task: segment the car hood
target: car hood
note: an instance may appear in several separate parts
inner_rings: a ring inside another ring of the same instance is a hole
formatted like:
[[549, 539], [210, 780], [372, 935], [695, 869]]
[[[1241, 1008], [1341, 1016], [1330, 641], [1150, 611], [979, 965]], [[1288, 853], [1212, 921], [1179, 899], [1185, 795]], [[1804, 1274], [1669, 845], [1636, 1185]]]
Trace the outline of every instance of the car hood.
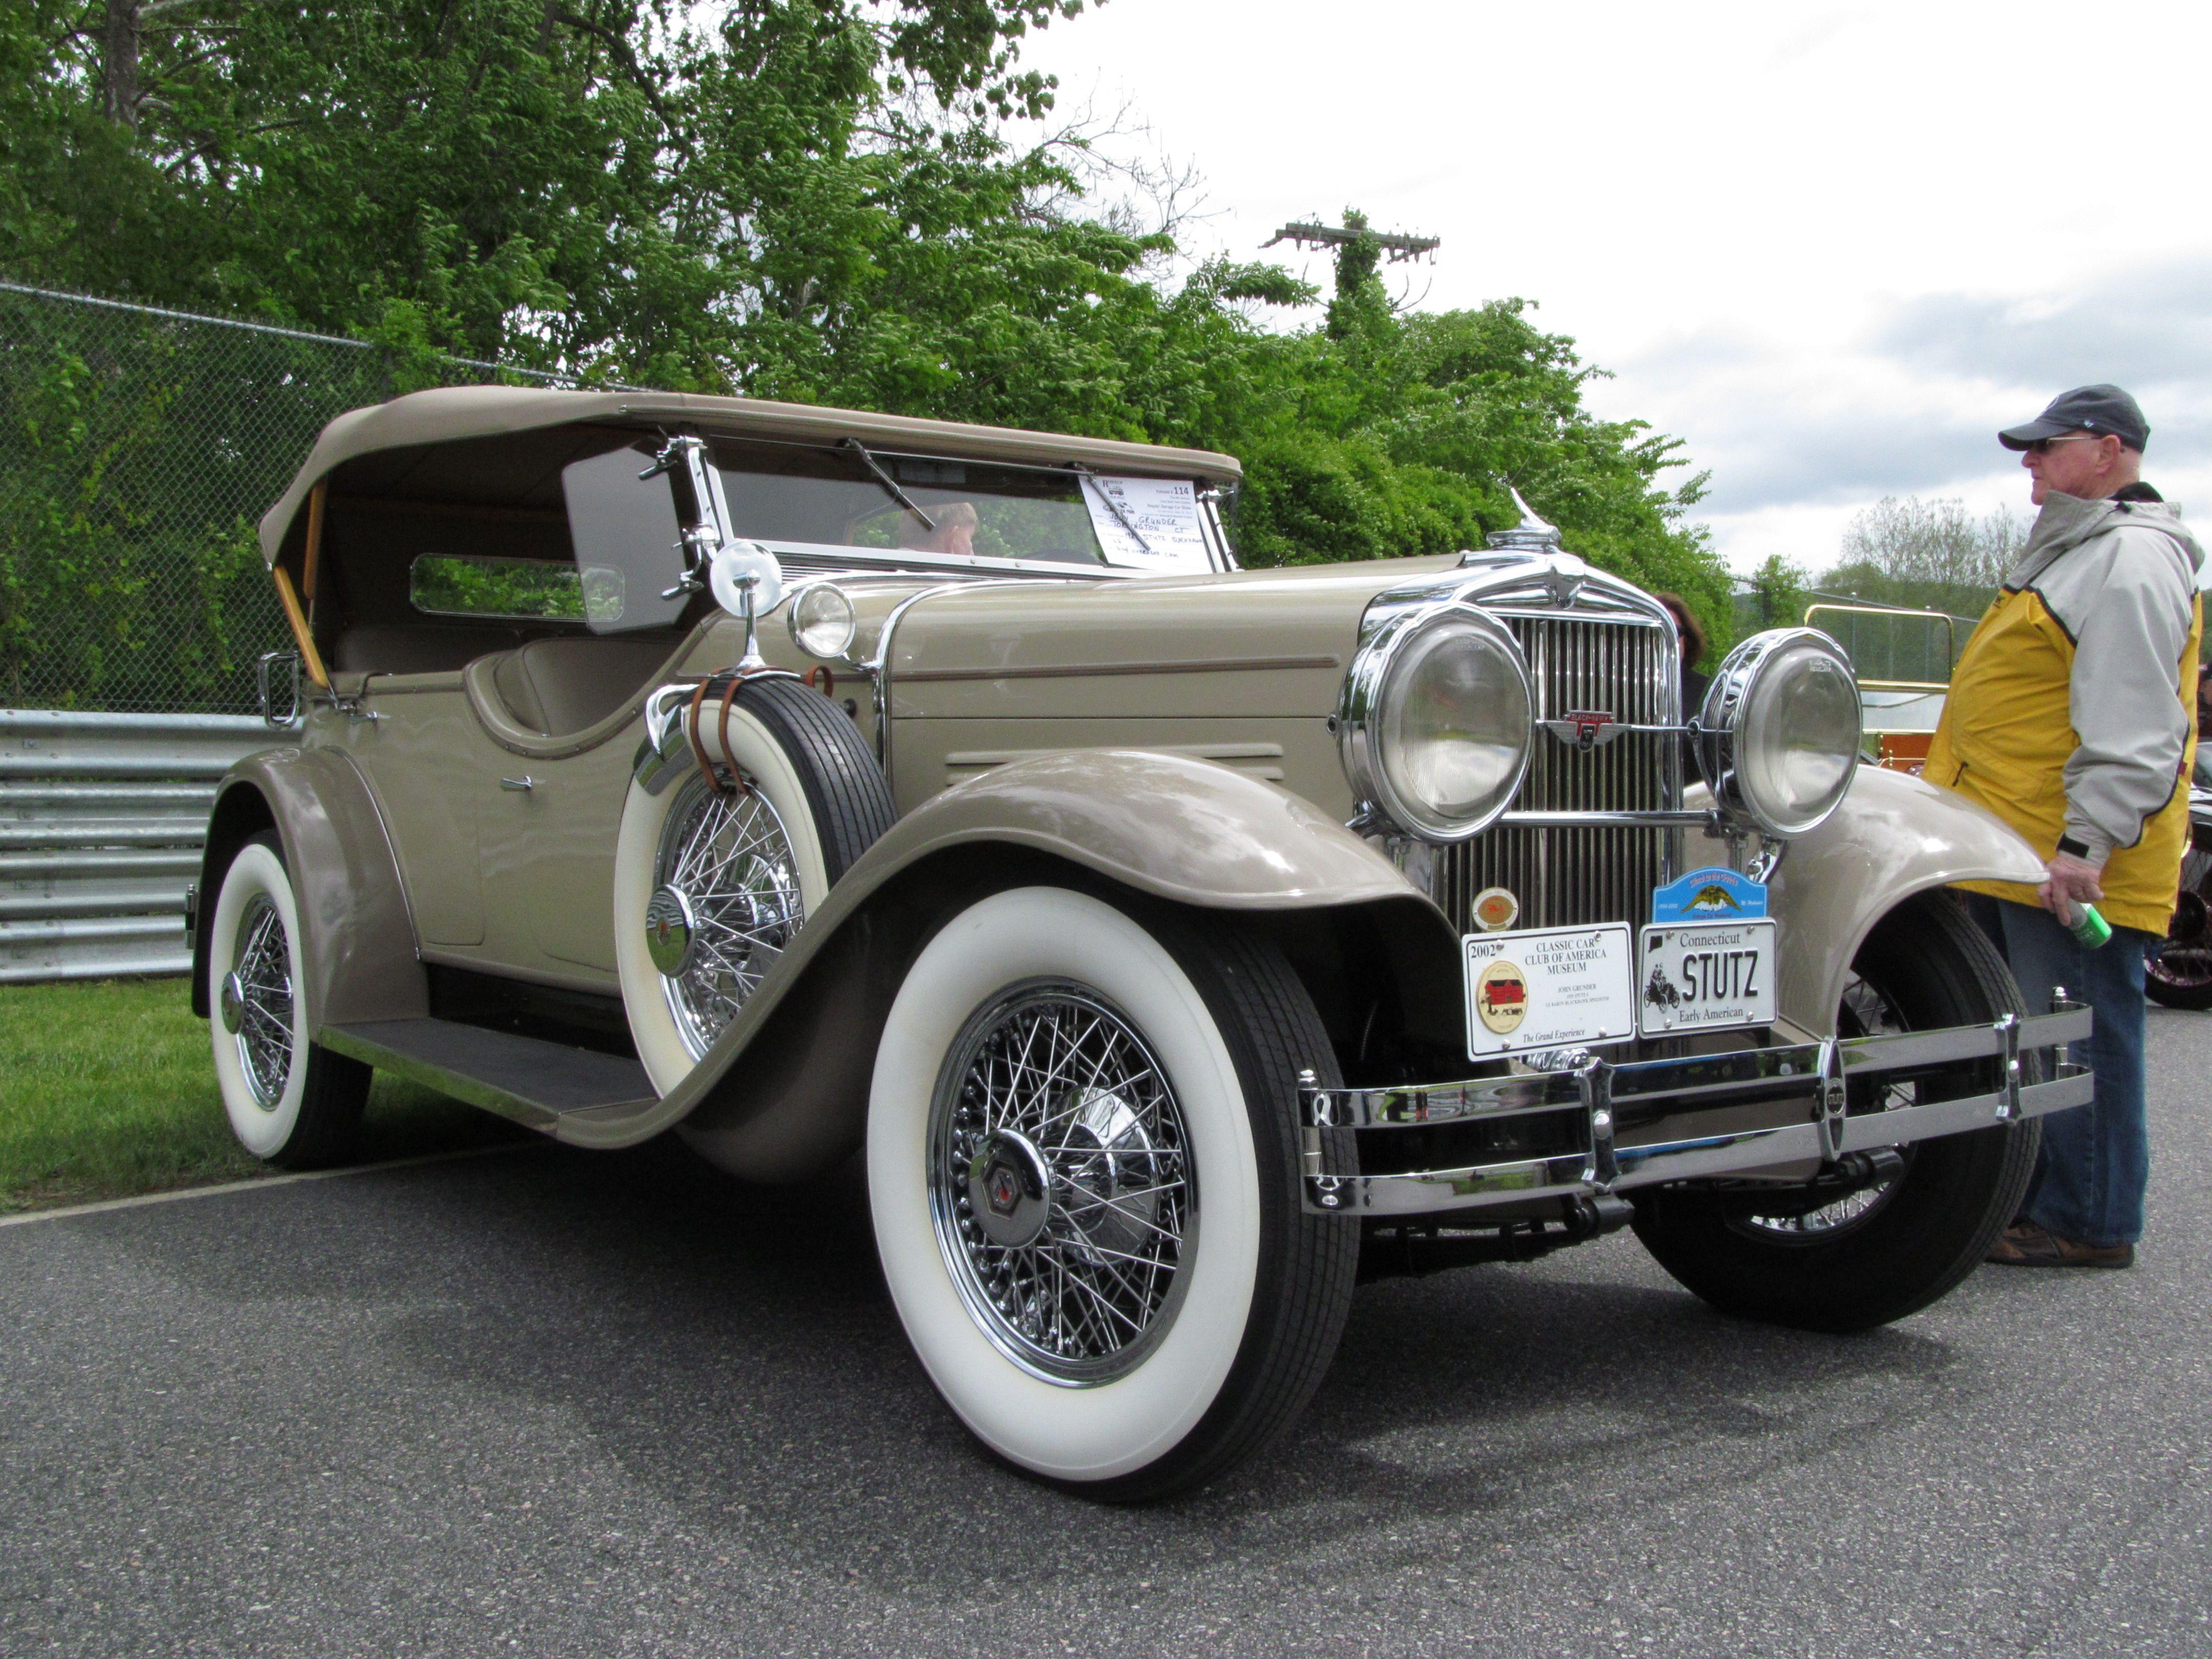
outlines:
[[1378, 593], [1439, 577], [1458, 563], [1455, 555], [1434, 557], [1090, 584], [1014, 582], [945, 587], [916, 601], [896, 625], [887, 658], [892, 713], [896, 718], [1085, 718], [1106, 714], [1325, 715], [1334, 709], [1365, 609]]

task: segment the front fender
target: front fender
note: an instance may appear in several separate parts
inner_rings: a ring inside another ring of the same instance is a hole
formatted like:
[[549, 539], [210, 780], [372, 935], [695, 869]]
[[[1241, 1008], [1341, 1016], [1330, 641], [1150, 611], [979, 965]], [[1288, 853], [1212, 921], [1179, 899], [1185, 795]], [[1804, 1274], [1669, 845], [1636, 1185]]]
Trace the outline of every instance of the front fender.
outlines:
[[205, 1016], [208, 939], [221, 881], [238, 848], [253, 834], [275, 827], [299, 908], [305, 981], [302, 989], [311, 1032], [334, 1024], [422, 1017], [428, 1014], [427, 980], [416, 954], [414, 933], [395, 857], [368, 785], [350, 760], [335, 750], [287, 748], [261, 751], [234, 764], [220, 781], [203, 858], [193, 994], [194, 1010]]
[[875, 1041], [907, 957], [945, 899], [921, 888], [965, 850], [971, 858], [1003, 848], [1089, 871], [1122, 886], [1172, 902], [1207, 908], [1272, 914], [1395, 902], [1448, 958], [1457, 943], [1441, 912], [1383, 856], [1310, 804], [1273, 786], [1209, 761], [1147, 750], [1085, 750], [1018, 761], [943, 792], [903, 817], [849, 870], [697, 1066], [647, 1113], [617, 1123], [563, 1123], [561, 1138], [595, 1146], [628, 1145], [682, 1121], [715, 1162], [758, 1178], [781, 1178], [817, 1167], [858, 1134]]
[[1818, 830], [1792, 842], [1771, 884], [1770, 909], [1782, 922], [1778, 1001], [1781, 1016], [1815, 1036], [1832, 1035], [1839, 1001], [1860, 945], [1885, 915], [1916, 894], [1972, 878], [2037, 883], [2044, 864], [2027, 842], [1995, 815], [1957, 794], [1899, 771], [1862, 767], [1841, 807]]
[[1161, 898], [1205, 908], [1266, 910], [1358, 902], [1418, 892], [1390, 861], [1314, 805], [1274, 786], [1211, 761], [1153, 751], [1097, 750], [1036, 757], [1006, 765], [944, 792], [904, 817], [857, 864], [847, 880], [890, 872], [946, 848], [980, 840], [1012, 843], [1063, 858]]

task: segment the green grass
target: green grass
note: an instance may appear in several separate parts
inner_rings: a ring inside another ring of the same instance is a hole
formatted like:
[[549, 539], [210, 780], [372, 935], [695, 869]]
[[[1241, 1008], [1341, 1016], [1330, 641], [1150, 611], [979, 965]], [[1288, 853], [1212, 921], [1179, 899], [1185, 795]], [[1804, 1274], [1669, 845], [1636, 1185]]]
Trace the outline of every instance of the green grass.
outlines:
[[[21, 1211], [272, 1174], [233, 1140], [214, 1079], [208, 1024], [190, 1012], [185, 981], [172, 979], [0, 987], [0, 1212]], [[417, 1086], [380, 1076], [372, 1092], [357, 1157], [371, 1162], [487, 1144], [526, 1132]]]

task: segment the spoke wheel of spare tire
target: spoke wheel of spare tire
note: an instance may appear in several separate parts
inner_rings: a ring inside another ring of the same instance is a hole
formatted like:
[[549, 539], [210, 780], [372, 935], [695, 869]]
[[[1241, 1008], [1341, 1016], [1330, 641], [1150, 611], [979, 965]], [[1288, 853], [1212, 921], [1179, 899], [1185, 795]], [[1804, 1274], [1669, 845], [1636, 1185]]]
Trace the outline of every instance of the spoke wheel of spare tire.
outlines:
[[[1359, 1234], [1356, 1219], [1304, 1213], [1296, 1097], [1302, 1068], [1334, 1082], [1334, 1055], [1310, 998], [1277, 950], [1235, 925], [1054, 886], [1011, 889], [977, 901], [945, 922], [908, 969], [875, 1060], [866, 1143], [871, 1208], [884, 1274], [904, 1328], [939, 1393], [987, 1449], [1024, 1470], [1094, 1497], [1125, 1502], [1155, 1498], [1206, 1480], [1267, 1445], [1304, 1407], [1333, 1355], [1352, 1291]], [[1350, 1173], [1350, 1136], [1331, 1131], [1326, 1167]]]
[[[1803, 1328], [1837, 1332], [1867, 1328], [1907, 1316], [1938, 1299], [1972, 1272], [2017, 1209], [2033, 1171], [2040, 1128], [2033, 1120], [1912, 1143], [1898, 1148], [1902, 1166], [1887, 1180], [1832, 1200], [1814, 1188], [1686, 1185], [1634, 1193], [1636, 1233], [1662, 1266], [1686, 1287], [1726, 1313]], [[1918, 1030], [1992, 1023], [2006, 1012], [2025, 1012], [2018, 988], [1996, 951], [1949, 894], [1936, 892], [1911, 899], [1881, 921], [1860, 949], [1838, 1024], [1844, 1036], [1873, 1029]], [[1848, 1109], [1855, 1116], [1982, 1092], [1995, 1085], [1990, 1062], [1976, 1060], [1919, 1079], [1903, 1089], [1854, 1086]]]
[[[640, 1059], [658, 1091], [665, 1095], [694, 1068], [744, 1006], [837, 879], [892, 823], [892, 804], [880, 769], [839, 704], [793, 679], [763, 677], [740, 687], [726, 722], [735, 766], [690, 767], [668, 778], [658, 793], [632, 782], [617, 834], [613, 895], [617, 962], [629, 1024]], [[704, 717], [718, 736], [722, 728], [717, 696]]]
[[214, 1065], [225, 1110], [235, 1138], [252, 1154], [282, 1168], [310, 1168], [341, 1159], [351, 1147], [374, 1076], [369, 1066], [311, 1043], [303, 988], [305, 976], [298, 905], [276, 835], [271, 830], [249, 839], [224, 872], [210, 927], [208, 990]]

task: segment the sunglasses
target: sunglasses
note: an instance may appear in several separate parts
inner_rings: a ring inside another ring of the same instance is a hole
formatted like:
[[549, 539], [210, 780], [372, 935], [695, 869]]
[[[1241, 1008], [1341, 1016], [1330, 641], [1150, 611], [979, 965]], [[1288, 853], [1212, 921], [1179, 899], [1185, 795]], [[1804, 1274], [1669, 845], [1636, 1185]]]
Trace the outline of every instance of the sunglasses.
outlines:
[[2053, 446], [2076, 441], [2100, 441], [2106, 434], [2085, 433], [2044, 438], [2034, 441], [2027, 446], [2027, 452], [2039, 456], [2049, 455]]

